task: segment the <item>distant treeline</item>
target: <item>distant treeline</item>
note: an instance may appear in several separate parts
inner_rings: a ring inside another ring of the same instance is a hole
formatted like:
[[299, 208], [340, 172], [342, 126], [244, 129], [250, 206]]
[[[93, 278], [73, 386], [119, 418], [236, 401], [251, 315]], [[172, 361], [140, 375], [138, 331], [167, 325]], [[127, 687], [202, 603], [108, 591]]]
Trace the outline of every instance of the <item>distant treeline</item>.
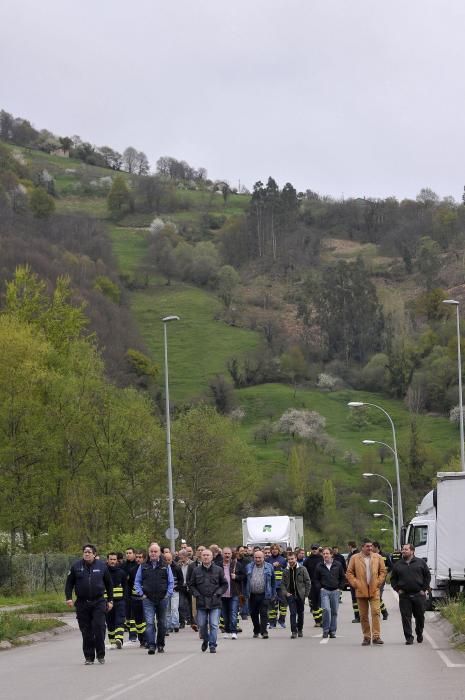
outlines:
[[[40, 150], [47, 153], [57, 153], [78, 159], [89, 165], [97, 166], [117, 171], [124, 171], [136, 175], [147, 175], [150, 171], [150, 164], [145, 153], [129, 145], [121, 154], [107, 145], [96, 146], [87, 141], [83, 141], [79, 135], [67, 136], [58, 136], [46, 129], [36, 130], [29, 120], [15, 116], [2, 109], [0, 113], [0, 140], [19, 146]], [[203, 167], [195, 168], [191, 166], [184, 160], [180, 161], [170, 156], [161, 156], [156, 163], [156, 171], [160, 175], [173, 180], [179, 180], [207, 182], [207, 170]]]

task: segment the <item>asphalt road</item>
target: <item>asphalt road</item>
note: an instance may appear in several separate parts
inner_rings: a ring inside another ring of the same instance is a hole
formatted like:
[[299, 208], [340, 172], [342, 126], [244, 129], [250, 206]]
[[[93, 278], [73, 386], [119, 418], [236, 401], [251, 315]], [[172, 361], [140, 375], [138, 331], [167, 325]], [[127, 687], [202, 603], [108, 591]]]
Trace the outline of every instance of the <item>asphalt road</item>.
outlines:
[[219, 639], [217, 654], [201, 653], [198, 635], [187, 629], [167, 637], [165, 655], [148, 656], [145, 650], [130, 647], [108, 652], [106, 665], [84, 666], [81, 648], [81, 638], [78, 630], [61, 635], [52, 640], [0, 653], [0, 697], [4, 700], [110, 700], [130, 697], [139, 700], [186, 700], [192, 699], [220, 700], [269, 700], [281, 697], [287, 700], [301, 700], [306, 697], [345, 700], [429, 700], [463, 700], [465, 696], [465, 655], [451, 648], [439, 623], [427, 622], [424, 644], [405, 647], [396, 600], [388, 588], [383, 595], [391, 616], [381, 627], [385, 646], [361, 648], [361, 626], [352, 623], [350, 596], [346, 592], [340, 610], [338, 635], [335, 640], [322, 640], [320, 629], [314, 628], [311, 615], [307, 612], [303, 639], [290, 640], [290, 629], [271, 630], [269, 640], [253, 639], [250, 622], [245, 622], [237, 641]]

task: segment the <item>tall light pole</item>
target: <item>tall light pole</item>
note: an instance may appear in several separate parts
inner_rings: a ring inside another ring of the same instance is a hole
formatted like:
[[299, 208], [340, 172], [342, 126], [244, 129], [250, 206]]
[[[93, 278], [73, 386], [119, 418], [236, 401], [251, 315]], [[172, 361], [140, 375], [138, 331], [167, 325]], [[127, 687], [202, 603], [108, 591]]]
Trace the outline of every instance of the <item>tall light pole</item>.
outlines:
[[395, 461], [397, 488], [397, 516], [398, 532], [399, 538], [401, 532], [403, 521], [402, 495], [401, 493], [400, 474], [397, 447], [395, 426], [391, 417], [387, 411], [380, 406], [369, 402], [349, 402], [347, 406], [356, 408], [366, 406], [373, 407], [381, 411], [387, 418], [391, 426], [393, 438], [393, 452]]
[[377, 518], [384, 517], [389, 519], [393, 524], [393, 518], [387, 514], [385, 513], [373, 513], [373, 517]]
[[[392, 509], [394, 521], [394, 536], [397, 543], [399, 550], [401, 546], [400, 539], [400, 530], [398, 533], [395, 522], [396, 518], [394, 503], [394, 497], [393, 488], [391, 482], [384, 476], [380, 474], [370, 473], [363, 473], [363, 478], [368, 478], [372, 476], [376, 476], [384, 480], [388, 485], [390, 490], [391, 498]], [[387, 444], [383, 442], [379, 441], [369, 440], [364, 440], [361, 442], [365, 445], [380, 444], [384, 446], [390, 450], [394, 455], [394, 450]]]
[[443, 301], [444, 304], [453, 305], [456, 309], [457, 346], [458, 370], [459, 392], [459, 408], [460, 414], [459, 418], [460, 432], [460, 442], [461, 468], [462, 472], [465, 472], [465, 459], [464, 436], [463, 398], [462, 395], [462, 377], [461, 354], [460, 331], [459, 309], [460, 303], [456, 300], [448, 299]]
[[375, 473], [368, 473], [366, 472], [361, 475], [365, 478], [376, 477], [383, 479], [388, 485], [390, 490], [391, 496], [391, 508], [393, 515], [393, 529], [394, 545], [394, 549], [399, 545], [396, 527], [395, 516], [394, 499], [393, 488], [391, 482], [387, 478], [382, 475]]
[[370, 504], [371, 503], [381, 503], [385, 505], [391, 510], [392, 516], [392, 526], [393, 540], [393, 544], [394, 550], [396, 549], [397, 543], [395, 523], [395, 516], [393, 508], [390, 504], [383, 500], [377, 499], [369, 499]]
[[167, 324], [172, 321], [176, 321], [180, 320], [178, 316], [167, 316], [162, 319], [164, 328], [164, 348], [165, 390], [166, 434], [167, 465], [168, 475], [168, 490], [169, 514], [170, 548], [174, 557], [175, 545], [174, 506], [173, 485], [171, 455], [171, 441], [170, 418], [169, 384], [168, 379], [168, 354], [167, 331]]

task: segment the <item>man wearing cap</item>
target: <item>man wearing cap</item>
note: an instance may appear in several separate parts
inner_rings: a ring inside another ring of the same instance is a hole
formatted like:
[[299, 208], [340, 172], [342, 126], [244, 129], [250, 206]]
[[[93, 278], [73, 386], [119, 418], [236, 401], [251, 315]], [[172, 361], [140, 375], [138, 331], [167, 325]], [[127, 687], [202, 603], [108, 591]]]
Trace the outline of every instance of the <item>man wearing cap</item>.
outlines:
[[321, 607], [320, 596], [320, 589], [314, 580], [316, 567], [319, 563], [323, 561], [323, 557], [319, 552], [320, 544], [312, 544], [310, 555], [304, 560], [303, 565], [308, 571], [311, 582], [311, 587], [309, 599], [311, 612], [312, 611], [315, 627], [321, 627], [322, 623], [323, 611]]

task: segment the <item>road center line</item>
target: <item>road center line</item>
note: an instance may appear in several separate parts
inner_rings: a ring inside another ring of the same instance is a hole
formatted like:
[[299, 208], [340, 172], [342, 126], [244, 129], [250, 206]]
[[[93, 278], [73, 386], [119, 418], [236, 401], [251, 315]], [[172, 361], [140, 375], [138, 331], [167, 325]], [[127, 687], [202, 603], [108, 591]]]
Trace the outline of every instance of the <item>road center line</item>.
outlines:
[[145, 675], [141, 673], [139, 673], [129, 678], [128, 680], [131, 681], [137, 680], [143, 677]]
[[148, 676], [145, 676], [140, 680], [130, 685], [126, 685], [121, 689], [111, 695], [106, 696], [104, 700], [111, 700], [124, 694], [127, 693], [128, 689], [132, 690], [137, 687], [147, 682], [172, 669], [185, 662], [194, 656], [194, 654], [190, 654], [174, 663]]

